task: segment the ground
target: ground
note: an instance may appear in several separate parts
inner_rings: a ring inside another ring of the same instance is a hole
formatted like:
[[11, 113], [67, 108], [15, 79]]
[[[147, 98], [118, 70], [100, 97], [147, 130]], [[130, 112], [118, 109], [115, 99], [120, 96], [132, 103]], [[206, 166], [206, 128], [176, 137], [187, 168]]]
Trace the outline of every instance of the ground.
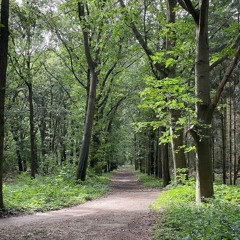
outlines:
[[13, 217], [0, 219], [0, 240], [21, 240], [25, 239], [38, 240], [42, 239], [73, 240], [145, 240], [150, 239], [150, 228], [154, 221], [154, 216], [149, 211], [148, 207], [157, 197], [160, 191], [145, 188], [138, 182], [136, 178], [129, 169], [125, 168], [113, 174], [111, 181], [111, 191], [101, 198], [96, 200], [87, 202], [77, 206], [60, 210], [43, 213], [38, 213], [31, 215], [17, 217]]

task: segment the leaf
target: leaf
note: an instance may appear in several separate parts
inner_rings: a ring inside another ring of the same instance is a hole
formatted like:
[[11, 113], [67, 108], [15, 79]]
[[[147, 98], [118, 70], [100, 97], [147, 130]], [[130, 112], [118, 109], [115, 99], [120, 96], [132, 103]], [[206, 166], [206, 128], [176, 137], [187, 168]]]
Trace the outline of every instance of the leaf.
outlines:
[[0, 23], [0, 27], [3, 28], [5, 27], [5, 25]]

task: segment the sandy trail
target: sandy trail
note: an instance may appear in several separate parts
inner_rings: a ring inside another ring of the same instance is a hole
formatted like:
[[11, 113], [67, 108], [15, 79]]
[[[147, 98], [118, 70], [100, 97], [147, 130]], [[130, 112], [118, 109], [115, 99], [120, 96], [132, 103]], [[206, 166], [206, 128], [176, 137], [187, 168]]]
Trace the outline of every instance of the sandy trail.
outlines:
[[148, 231], [153, 221], [152, 217], [149, 213], [148, 207], [157, 197], [159, 190], [146, 189], [138, 182], [136, 178], [129, 169], [126, 168], [112, 175], [111, 182], [111, 192], [99, 199], [92, 201], [70, 208], [66, 208], [61, 210], [18, 217], [13, 217], [0, 219], [0, 240], [44, 239], [71, 240], [145, 240], [150, 239]]

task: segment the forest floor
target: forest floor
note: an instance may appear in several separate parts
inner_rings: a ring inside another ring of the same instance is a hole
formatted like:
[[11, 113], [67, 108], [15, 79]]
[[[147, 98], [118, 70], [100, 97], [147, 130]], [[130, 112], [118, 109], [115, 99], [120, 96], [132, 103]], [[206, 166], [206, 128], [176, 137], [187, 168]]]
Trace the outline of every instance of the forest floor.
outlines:
[[29, 239], [38, 240], [42, 239], [73, 240], [145, 240], [150, 239], [150, 229], [155, 221], [156, 217], [149, 211], [148, 207], [157, 197], [160, 191], [159, 190], [146, 188], [138, 182], [136, 178], [128, 168], [125, 168], [112, 175], [110, 183], [111, 187], [111, 191], [101, 198], [73, 207], [44, 213], [36, 213], [32, 215], [4, 218], [0, 219], [0, 240], [18, 240]]

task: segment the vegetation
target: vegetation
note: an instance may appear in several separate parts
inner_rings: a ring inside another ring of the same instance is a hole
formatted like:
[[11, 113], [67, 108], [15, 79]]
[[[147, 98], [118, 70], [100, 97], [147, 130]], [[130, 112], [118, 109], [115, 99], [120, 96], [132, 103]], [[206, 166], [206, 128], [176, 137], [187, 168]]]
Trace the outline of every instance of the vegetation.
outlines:
[[[174, 236], [185, 239], [211, 238], [216, 239], [234, 239], [239, 233], [239, 219], [229, 216], [234, 212], [239, 213], [239, 187], [214, 185], [214, 179], [221, 179], [224, 184], [237, 185], [240, 171], [240, 95], [239, 91], [240, 57], [240, 0], [164, 0], [160, 1], [144, 0], [106, 0], [102, 1], [32, 0], [2, 0], [0, 7], [0, 191], [0, 208], [21, 211], [43, 211], [71, 205], [96, 197], [107, 189], [107, 180], [100, 175], [112, 171], [125, 163], [134, 164], [136, 170], [140, 170], [139, 179], [150, 187], [171, 185], [153, 208], [166, 207], [156, 234], [170, 239]], [[11, 184], [4, 180], [16, 173], [20, 175]], [[194, 205], [194, 198], [197, 203], [203, 202], [206, 204]], [[194, 181], [185, 181], [190, 177], [194, 176]]]
[[145, 187], [152, 188], [161, 188], [163, 184], [161, 179], [157, 178], [153, 176], [149, 176], [140, 172], [135, 172], [135, 174], [137, 177], [139, 182], [143, 183]]
[[[240, 232], [240, 186], [235, 186], [225, 185], [218, 182], [214, 183], [215, 199], [206, 199], [205, 203], [197, 204], [195, 202], [195, 179], [185, 180], [182, 179], [182, 184], [178, 184], [174, 181], [170, 185], [163, 189], [158, 198], [149, 208], [156, 213], [158, 217], [157, 224], [153, 228], [153, 239], [167, 239], [172, 240], [179, 239], [187, 239], [191, 240], [204, 239], [214, 240], [223, 239], [238, 239]], [[150, 176], [139, 173], [136, 173], [140, 181], [145, 185], [151, 187], [159, 187], [159, 180]]]
[[32, 180], [28, 177], [28, 174], [22, 173], [14, 179], [10, 179], [3, 185], [3, 191], [5, 196], [5, 206], [9, 214], [16, 214], [20, 212], [29, 213], [43, 211], [54, 210], [79, 204], [99, 197], [109, 190], [109, 178], [106, 176], [96, 176], [90, 173], [87, 175], [89, 176], [85, 182], [77, 182], [74, 178], [76, 170], [76, 167], [63, 166], [55, 169], [51, 175], [43, 176], [38, 176]]

